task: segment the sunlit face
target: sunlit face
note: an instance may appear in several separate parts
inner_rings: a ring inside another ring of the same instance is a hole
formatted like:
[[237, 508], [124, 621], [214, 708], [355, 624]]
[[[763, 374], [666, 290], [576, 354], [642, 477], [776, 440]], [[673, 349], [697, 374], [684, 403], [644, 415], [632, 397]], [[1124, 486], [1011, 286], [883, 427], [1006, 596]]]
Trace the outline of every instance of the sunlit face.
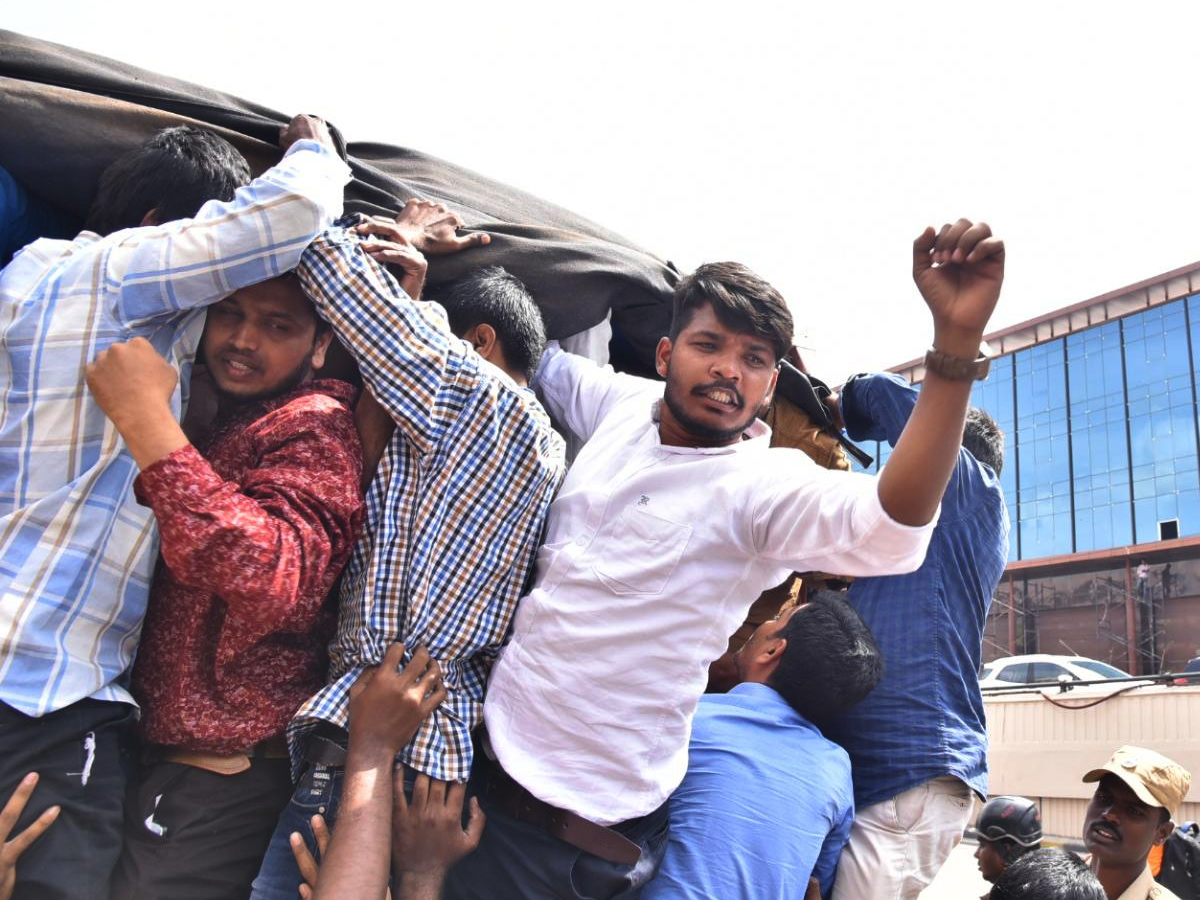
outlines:
[[322, 366], [331, 335], [328, 331], [317, 337], [317, 319], [311, 304], [294, 278], [284, 277], [268, 280], [239, 291], [209, 308], [201, 346], [201, 354], [223, 403], [246, 403], [286, 393], [304, 381], [313, 369]]
[[974, 855], [983, 878], [989, 882], [995, 882], [1006, 866], [1005, 861], [995, 848], [995, 842], [980, 838]]
[[760, 335], [732, 330], [723, 325], [708, 304], [695, 311], [691, 320], [674, 339], [662, 338], [656, 353], [657, 369], [666, 379], [663, 410], [664, 440], [671, 434], [694, 446], [723, 446], [737, 441], [761, 409], [767, 404], [777, 376], [775, 353], [771, 343]]
[[1141, 801], [1126, 783], [1114, 775], [1108, 774], [1101, 779], [1086, 811], [1083, 838], [1088, 851], [1102, 864], [1120, 867], [1138, 865], [1146, 859], [1153, 845], [1166, 839], [1171, 829], [1171, 822], [1162, 823], [1162, 808], [1150, 806]]

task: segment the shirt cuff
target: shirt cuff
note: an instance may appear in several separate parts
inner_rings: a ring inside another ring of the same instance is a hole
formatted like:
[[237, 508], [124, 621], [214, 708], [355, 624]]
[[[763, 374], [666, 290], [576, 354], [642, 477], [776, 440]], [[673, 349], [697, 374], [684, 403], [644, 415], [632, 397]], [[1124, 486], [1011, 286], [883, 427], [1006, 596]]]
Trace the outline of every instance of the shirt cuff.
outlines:
[[890, 561], [895, 573], [915, 571], [923, 562], [934, 530], [940, 517], [941, 504], [935, 509], [932, 519], [924, 525], [905, 525], [893, 519], [884, 508], [878, 497], [878, 477], [872, 495], [874, 521], [870, 529], [870, 546], [872, 554]]
[[162, 501], [172, 499], [186, 503], [186, 499], [200, 491], [207, 492], [223, 484], [210, 465], [193, 445], [187, 444], [155, 462], [140, 473], [134, 482], [135, 497], [141, 505], [153, 508]]

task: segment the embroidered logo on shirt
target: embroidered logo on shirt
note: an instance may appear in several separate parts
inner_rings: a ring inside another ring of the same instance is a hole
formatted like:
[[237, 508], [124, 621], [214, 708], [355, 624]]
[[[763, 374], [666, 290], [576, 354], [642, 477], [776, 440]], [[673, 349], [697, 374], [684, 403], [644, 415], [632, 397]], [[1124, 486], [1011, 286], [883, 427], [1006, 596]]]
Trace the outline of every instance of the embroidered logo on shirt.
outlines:
[[645, 495], [641, 495], [637, 503], [638, 506], [644, 506], [648, 505], [650, 498]]

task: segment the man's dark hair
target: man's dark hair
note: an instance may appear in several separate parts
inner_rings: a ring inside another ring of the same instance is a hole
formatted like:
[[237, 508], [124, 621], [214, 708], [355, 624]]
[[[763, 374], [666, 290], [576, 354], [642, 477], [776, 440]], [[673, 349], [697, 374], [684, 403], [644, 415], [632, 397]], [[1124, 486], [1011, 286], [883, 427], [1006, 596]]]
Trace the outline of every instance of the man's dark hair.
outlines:
[[989, 839], [981, 837], [977, 840], [989, 842], [993, 849], [1006, 865], [1010, 865], [1023, 855], [1040, 848], [1040, 843], [1031, 847], [1026, 847], [1009, 838]]
[[523, 283], [500, 266], [484, 267], [426, 292], [426, 297], [441, 304], [446, 309], [451, 330], [460, 337], [479, 324], [489, 324], [494, 330], [508, 365], [531, 379], [546, 344], [545, 328], [540, 311]]
[[1026, 853], [1005, 868], [996, 881], [989, 895], [989, 900], [1108, 900], [1104, 890], [1088, 866], [1075, 854], [1056, 848], [1045, 848]]
[[782, 295], [768, 283], [745, 266], [734, 262], [719, 262], [702, 265], [679, 282], [674, 290], [673, 315], [669, 336], [673, 342], [701, 307], [709, 304], [717, 318], [725, 327], [735, 331], [755, 334], [769, 341], [774, 349], [776, 362], [784, 358], [793, 344], [793, 318]]
[[189, 126], [177, 126], [160, 131], [140, 146], [122, 155], [103, 172], [84, 227], [102, 236], [140, 225], [147, 213], [157, 209], [157, 220], [161, 223], [194, 216], [207, 200], [231, 201], [237, 188], [251, 182], [251, 173], [247, 161], [229, 142], [209, 131]]
[[1004, 452], [1004, 434], [988, 413], [976, 407], [970, 407], [967, 412], [962, 442], [962, 446], [969, 451], [976, 460], [992, 468], [997, 475], [1001, 474]]
[[834, 717], [847, 712], [870, 693], [881, 679], [883, 672], [882, 655], [869, 628], [857, 612], [838, 594], [828, 590], [814, 593], [809, 603], [790, 618], [778, 636], [787, 640], [782, 657], [767, 682], [800, 714], [820, 728]]

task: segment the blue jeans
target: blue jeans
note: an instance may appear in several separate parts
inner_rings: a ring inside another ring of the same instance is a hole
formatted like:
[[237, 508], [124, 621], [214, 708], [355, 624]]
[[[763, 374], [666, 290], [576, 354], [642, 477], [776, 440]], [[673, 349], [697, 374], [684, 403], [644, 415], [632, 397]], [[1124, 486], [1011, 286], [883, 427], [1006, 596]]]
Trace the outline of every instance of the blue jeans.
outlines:
[[309, 764], [304, 771], [288, 805], [280, 816], [257, 876], [253, 882], [251, 900], [297, 900], [302, 879], [289, 842], [292, 832], [300, 832], [315, 858], [318, 854], [310, 820], [315, 814], [322, 814], [330, 827], [334, 825], [343, 787], [344, 768]]
[[[297, 900], [302, 879], [289, 842], [290, 835], [295, 832], [301, 833], [313, 857], [320, 860], [311, 826], [311, 820], [314, 815], [322, 815], [330, 829], [334, 828], [344, 785], [344, 768], [309, 763], [304, 771], [288, 805], [283, 812], [272, 836], [258, 873], [253, 883], [250, 900]], [[413, 770], [404, 768], [405, 792], [411, 799], [414, 774]]]

